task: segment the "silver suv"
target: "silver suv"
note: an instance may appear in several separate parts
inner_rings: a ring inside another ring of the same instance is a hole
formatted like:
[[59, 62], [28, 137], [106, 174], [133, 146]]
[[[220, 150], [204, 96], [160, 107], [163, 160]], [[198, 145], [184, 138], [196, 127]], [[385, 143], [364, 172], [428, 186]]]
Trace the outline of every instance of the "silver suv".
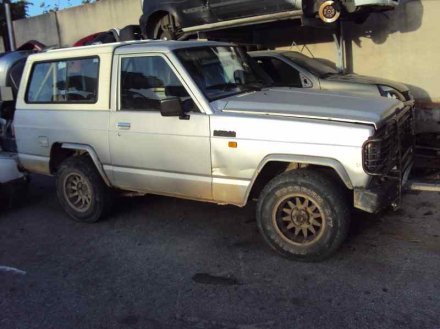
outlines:
[[345, 238], [349, 226], [351, 206], [370, 212], [398, 203], [402, 184], [411, 165], [413, 133], [411, 109], [398, 100], [376, 97], [360, 97], [339, 93], [271, 87], [268, 79], [246, 53], [231, 44], [210, 42], [149, 41], [55, 50], [29, 56], [18, 95], [15, 117], [16, 139], [20, 163], [27, 171], [55, 176], [58, 198], [65, 211], [76, 221], [95, 222], [110, 210], [112, 191], [129, 191], [141, 194], [153, 193], [216, 203], [242, 206], [257, 198], [257, 224], [268, 245], [283, 255], [302, 260], [321, 260], [336, 250]]

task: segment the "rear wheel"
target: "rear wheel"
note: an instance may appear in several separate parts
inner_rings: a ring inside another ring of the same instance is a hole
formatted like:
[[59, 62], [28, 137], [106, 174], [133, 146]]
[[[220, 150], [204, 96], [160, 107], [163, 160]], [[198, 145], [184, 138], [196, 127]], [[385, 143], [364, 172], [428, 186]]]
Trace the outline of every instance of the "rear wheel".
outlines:
[[107, 212], [110, 205], [110, 192], [97, 171], [91, 159], [85, 156], [71, 157], [63, 162], [57, 172], [56, 178], [57, 194], [60, 203], [68, 215], [76, 221], [90, 223], [95, 222], [102, 218]]
[[257, 221], [259, 229], [268, 244], [280, 254], [293, 259], [307, 261], [320, 261], [330, 256], [341, 244], [347, 235], [350, 219], [350, 211], [346, 200], [337, 185], [323, 173], [310, 170], [299, 169], [281, 175], [273, 179], [263, 190], [259, 199], [257, 209]]

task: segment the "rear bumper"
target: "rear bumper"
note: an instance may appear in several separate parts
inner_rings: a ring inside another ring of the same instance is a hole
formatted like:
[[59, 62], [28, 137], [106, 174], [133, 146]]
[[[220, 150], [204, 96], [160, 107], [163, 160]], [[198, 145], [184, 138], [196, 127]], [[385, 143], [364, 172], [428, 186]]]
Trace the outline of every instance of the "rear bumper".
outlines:
[[24, 174], [19, 170], [18, 165], [17, 153], [4, 152], [0, 152], [0, 184], [5, 184], [24, 177]]

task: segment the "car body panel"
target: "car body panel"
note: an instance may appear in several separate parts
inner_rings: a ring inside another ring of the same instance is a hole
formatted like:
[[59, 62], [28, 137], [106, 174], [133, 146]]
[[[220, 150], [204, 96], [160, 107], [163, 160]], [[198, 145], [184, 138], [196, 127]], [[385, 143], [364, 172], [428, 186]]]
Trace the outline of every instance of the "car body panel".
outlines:
[[397, 108], [402, 107], [402, 103], [396, 100], [376, 97], [367, 98], [355, 96], [347, 93], [333, 93], [313, 90], [294, 88], [270, 88], [259, 92], [255, 92], [229, 97], [218, 101], [214, 106], [225, 112], [234, 112], [239, 113], [248, 112], [258, 114], [297, 117], [313, 118], [317, 119], [368, 124], [376, 127], [380, 126], [380, 123], [395, 112]]
[[209, 7], [212, 12], [219, 21], [260, 15], [301, 9], [301, 0], [260, 0], [256, 6], [256, 0], [209, 0]]
[[[351, 0], [351, 1], [354, 5], [358, 7], [367, 6], [380, 6], [391, 7], [395, 7], [399, 5], [400, 0]], [[349, 1], [346, 2], [350, 2], [350, 0]]]
[[18, 180], [24, 177], [24, 173], [20, 172], [18, 168], [18, 161], [16, 153], [5, 152], [0, 149], [0, 185], [9, 183], [13, 181]]
[[[305, 158], [332, 159], [341, 164], [348, 176], [350, 186], [365, 186], [371, 178], [363, 174], [361, 153], [362, 144], [374, 131], [373, 127], [336, 122], [320, 121], [310, 119], [266, 116], [262, 121], [261, 116], [250, 113], [229, 113], [223, 112], [211, 117], [211, 131], [236, 131], [236, 137], [219, 137], [213, 136], [211, 140], [212, 150], [213, 195], [215, 200], [227, 203], [241, 204], [246, 199], [242, 192], [248, 192], [257, 170], [268, 161], [303, 162], [297, 158], [289, 158], [289, 155], [303, 156]], [[228, 142], [237, 142], [237, 148], [228, 147]], [[322, 139], [323, 135], [327, 136], [325, 143]], [[350, 139], [345, 138], [349, 135]]]
[[338, 82], [349, 83], [367, 85], [379, 85], [388, 86], [393, 88], [401, 92], [406, 92], [410, 90], [405, 84], [387, 79], [376, 77], [354, 74], [336, 75], [331, 75], [322, 80], [325, 85], [325, 83]]
[[26, 59], [32, 52], [33, 51], [13, 51], [15, 52], [11, 52], [3, 54], [0, 58], [0, 86], [7, 86], [8, 84], [8, 75], [9, 71], [13, 65], [17, 63], [18, 61]]

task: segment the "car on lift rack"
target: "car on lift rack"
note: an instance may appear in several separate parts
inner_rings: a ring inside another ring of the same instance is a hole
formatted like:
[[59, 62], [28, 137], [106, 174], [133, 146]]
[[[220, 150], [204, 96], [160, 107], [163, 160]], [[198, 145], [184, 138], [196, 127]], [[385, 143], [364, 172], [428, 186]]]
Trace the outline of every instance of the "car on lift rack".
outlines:
[[258, 51], [250, 52], [249, 54], [271, 78], [276, 86], [282, 86], [300, 88], [307, 88], [346, 92], [366, 96], [380, 96], [397, 99], [409, 105], [414, 105], [414, 99], [410, 92], [409, 88], [404, 84], [386, 79], [355, 74], [346, 74], [342, 73], [330, 65], [325, 63], [324, 60], [309, 57], [297, 51], [271, 51]]
[[399, 0], [261, 0], [257, 1], [253, 0], [185, 0], [179, 1], [141, 0], [142, 13], [140, 20], [140, 25], [144, 38], [153, 39], [178, 39], [185, 35], [198, 32], [261, 23], [266, 23], [285, 19], [304, 18], [309, 21], [319, 17], [324, 23], [333, 23], [341, 17], [366, 18], [370, 12], [393, 9], [399, 4]]

